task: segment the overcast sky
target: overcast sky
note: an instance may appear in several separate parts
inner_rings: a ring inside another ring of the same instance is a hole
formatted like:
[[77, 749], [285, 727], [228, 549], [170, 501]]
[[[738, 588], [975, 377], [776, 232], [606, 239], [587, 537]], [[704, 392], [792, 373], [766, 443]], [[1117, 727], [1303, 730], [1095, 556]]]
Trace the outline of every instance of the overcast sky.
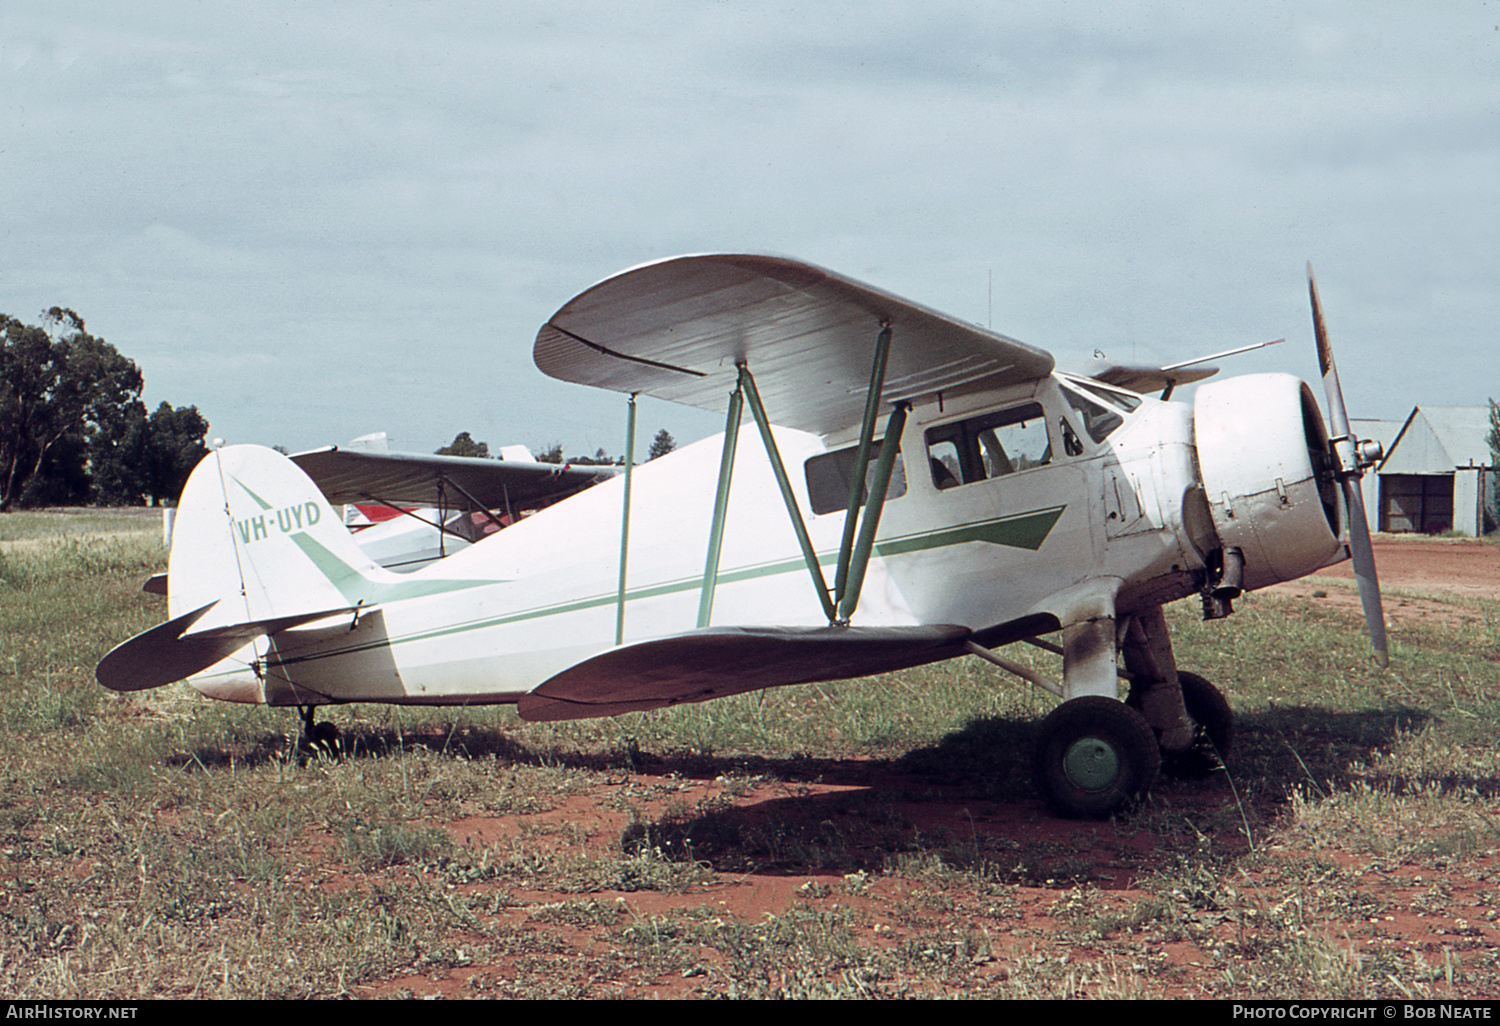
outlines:
[[[397, 448], [428, 452], [465, 430], [490, 443], [623, 451], [624, 398], [545, 379], [529, 355], [537, 329], [564, 302], [600, 278], [644, 260], [697, 251], [773, 252], [810, 260], [1054, 352], [1065, 369], [1101, 349], [1111, 360], [1164, 363], [1287, 335], [1288, 344], [1224, 363], [1226, 373], [1285, 370], [1316, 381], [1303, 266], [1314, 263], [1352, 416], [1402, 418], [1414, 404], [1478, 405], [1500, 392], [1500, 2], [1151, 3], [967, 2], [289, 2], [0, 0], [0, 310], [35, 324], [42, 309], [67, 305], [144, 370], [148, 403], [197, 404], [220, 438], [306, 448], [385, 429]], [[640, 444], [664, 426], [684, 442], [720, 429], [718, 417], [646, 402]]]

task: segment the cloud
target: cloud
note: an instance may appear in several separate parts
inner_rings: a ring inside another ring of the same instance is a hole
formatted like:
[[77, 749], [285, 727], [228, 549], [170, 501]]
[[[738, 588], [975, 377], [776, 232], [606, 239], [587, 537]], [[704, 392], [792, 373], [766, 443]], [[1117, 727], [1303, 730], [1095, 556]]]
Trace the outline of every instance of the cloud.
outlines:
[[[621, 400], [545, 381], [529, 362], [535, 328], [567, 298], [607, 274], [645, 259], [698, 250], [776, 251], [807, 258], [1055, 350], [1065, 363], [1101, 348], [1169, 360], [1306, 329], [1301, 264], [1317, 262], [1336, 331], [1366, 355], [1343, 373], [1352, 404], [1373, 415], [1400, 416], [1415, 401], [1473, 403], [1500, 369], [1489, 343], [1496, 317], [1496, 29], [1481, 7], [1335, 3], [1266, 5], [882, 3], [296, 4], [282, 1], [240, 8], [179, 2], [139, 9], [84, 3], [10, 3], [0, 57], [7, 219], [0, 255], [0, 308], [22, 316], [58, 302], [72, 306], [144, 367], [151, 397], [198, 404], [228, 437], [309, 446], [382, 426], [412, 448], [436, 448], [461, 430], [488, 431], [492, 442], [560, 440], [579, 451], [616, 450]], [[682, 443], [717, 428], [715, 419], [663, 408], [657, 413]], [[1427, 348], [1474, 355], [1464, 370], [1433, 359], [1409, 376], [1384, 369]], [[1250, 357], [1233, 369], [1281, 368], [1315, 377], [1310, 354]]]

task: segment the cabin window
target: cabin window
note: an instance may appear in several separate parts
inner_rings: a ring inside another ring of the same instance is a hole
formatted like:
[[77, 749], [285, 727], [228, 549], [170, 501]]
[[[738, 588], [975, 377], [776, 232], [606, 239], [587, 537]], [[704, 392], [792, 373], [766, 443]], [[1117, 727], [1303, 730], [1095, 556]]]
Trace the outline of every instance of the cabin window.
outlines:
[[1059, 425], [1064, 441], [1064, 451], [1069, 456], [1078, 456], [1083, 454], [1084, 448], [1074, 429], [1065, 417], [1059, 419]]
[[[804, 465], [810, 505], [813, 513], [819, 515], [847, 509], [858, 446], [819, 455], [807, 460]], [[885, 497], [890, 500], [904, 495], [907, 489], [902, 458], [898, 450]], [[882, 446], [882, 442], [875, 442], [871, 448], [864, 489], [859, 500], [862, 505], [866, 501]]]
[[1042, 407], [1034, 402], [1022, 406], [978, 416], [966, 420], [929, 429], [926, 434], [930, 468], [935, 487], [943, 489], [994, 478], [1045, 465], [1052, 461], [1052, 450]]

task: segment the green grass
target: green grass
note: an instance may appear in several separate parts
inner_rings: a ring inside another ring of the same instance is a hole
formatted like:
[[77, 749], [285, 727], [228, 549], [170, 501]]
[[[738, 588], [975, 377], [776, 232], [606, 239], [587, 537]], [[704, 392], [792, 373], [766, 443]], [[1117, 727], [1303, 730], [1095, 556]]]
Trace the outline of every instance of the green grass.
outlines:
[[162, 537], [163, 510], [159, 508], [122, 507], [118, 508], [82, 508], [62, 510], [22, 510], [5, 513], [0, 520], [0, 544], [39, 539], [74, 538], [97, 539], [100, 535], [121, 534]]
[[[1356, 622], [1332, 610], [1249, 595], [1229, 620], [1203, 624], [1189, 603], [1169, 610], [1180, 663], [1225, 686], [1238, 718], [1230, 773], [1238, 801], [1195, 801], [1193, 790], [1163, 791], [1089, 849], [1028, 838], [1022, 822], [1039, 816], [1027, 767], [1035, 723], [1054, 703], [974, 659], [875, 680], [790, 688], [657, 712], [575, 723], [523, 724], [510, 709], [426, 710], [364, 705], [328, 712], [343, 729], [347, 758], [297, 761], [292, 712], [210, 703], [182, 685], [120, 697], [93, 682], [93, 664], [113, 645], [164, 618], [163, 602], [138, 589], [165, 562], [155, 522], [16, 513], [0, 525], [0, 919], [0, 988], [15, 998], [329, 997], [418, 987], [400, 981], [469, 973], [462, 994], [528, 997], [613, 996], [649, 977], [715, 996], [1159, 996], [1181, 992], [1181, 977], [1157, 957], [1166, 943], [1193, 945], [1202, 964], [1191, 991], [1206, 996], [1362, 998], [1496, 993], [1500, 977], [1492, 950], [1457, 933], [1449, 947], [1407, 952], [1376, 947], [1371, 920], [1410, 907], [1453, 911], [1461, 897], [1432, 889], [1443, 872], [1491, 874], [1500, 844], [1500, 756], [1491, 727], [1500, 713], [1500, 663], [1494, 656], [1499, 609], [1468, 603], [1488, 618], [1468, 629], [1404, 628], [1393, 633], [1393, 668], [1374, 668]], [[615, 896], [691, 897], [754, 876], [807, 878], [790, 906], [751, 922], [688, 901], [647, 913]], [[918, 828], [901, 805], [932, 798], [974, 810], [1021, 809], [1017, 826]], [[811, 799], [806, 785], [847, 775], [851, 756], [885, 760], [892, 783]], [[559, 814], [582, 796], [632, 822], [618, 837]], [[810, 815], [784, 816], [736, 799], [766, 785]], [[1042, 894], [1061, 933], [1029, 934], [1019, 910]], [[1425, 871], [1422, 889], [1400, 897], [1366, 874]], [[498, 816], [516, 829], [483, 839], [447, 825]], [[1107, 889], [1120, 866], [1149, 886], [1122, 901]], [[1463, 913], [1477, 923], [1500, 901], [1500, 878]], [[1007, 654], [1057, 673], [1054, 657], [1019, 646]], [[717, 781], [711, 798], [677, 781]]]

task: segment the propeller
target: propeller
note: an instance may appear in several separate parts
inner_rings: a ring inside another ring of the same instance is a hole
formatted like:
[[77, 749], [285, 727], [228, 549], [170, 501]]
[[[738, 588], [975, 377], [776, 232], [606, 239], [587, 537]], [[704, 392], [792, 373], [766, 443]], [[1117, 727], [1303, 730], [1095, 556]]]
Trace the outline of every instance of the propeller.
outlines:
[[1367, 628], [1378, 664], [1383, 667], [1388, 665], [1389, 657], [1379, 584], [1359, 481], [1364, 470], [1359, 449], [1350, 431], [1347, 413], [1332, 351], [1329, 343], [1312, 267], [1309, 261], [1307, 272], [1318, 356], [1330, 413], [1330, 434], [1329, 448], [1335, 464], [1335, 472], [1344, 494], [1352, 561]]

